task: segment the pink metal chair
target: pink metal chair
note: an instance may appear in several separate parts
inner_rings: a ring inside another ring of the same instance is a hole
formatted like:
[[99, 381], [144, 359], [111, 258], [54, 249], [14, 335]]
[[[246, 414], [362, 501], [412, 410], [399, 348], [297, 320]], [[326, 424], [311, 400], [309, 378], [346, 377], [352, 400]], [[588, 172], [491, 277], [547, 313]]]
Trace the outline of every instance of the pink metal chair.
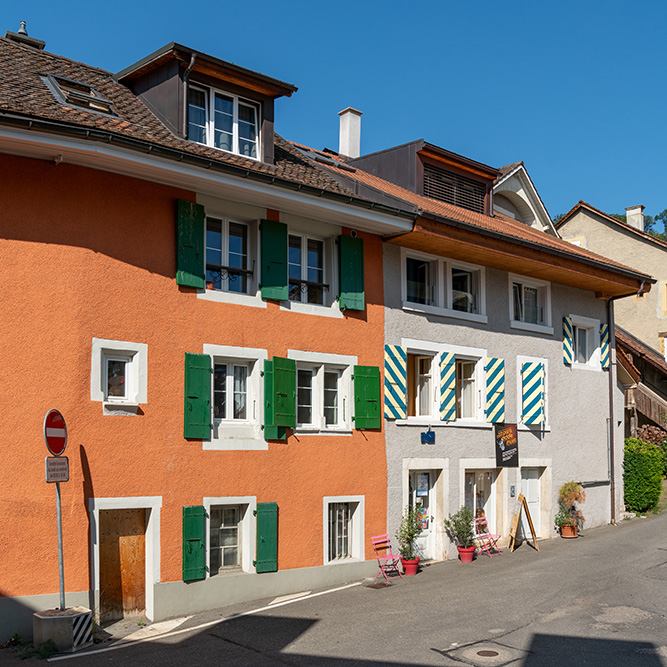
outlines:
[[375, 554], [379, 567], [379, 571], [376, 575], [375, 579], [382, 574], [388, 584], [390, 582], [387, 575], [396, 572], [402, 579], [403, 575], [400, 570], [399, 565], [401, 561], [400, 555], [392, 553], [390, 540], [388, 534], [382, 534], [371, 538]]
[[480, 551], [488, 554], [491, 559], [492, 557], [492, 550], [496, 552], [498, 556], [502, 553], [500, 549], [497, 545], [497, 541], [500, 539], [501, 535], [497, 534], [492, 534], [489, 532], [488, 523], [486, 517], [478, 517], [474, 519], [474, 524], [476, 537], [479, 542]]

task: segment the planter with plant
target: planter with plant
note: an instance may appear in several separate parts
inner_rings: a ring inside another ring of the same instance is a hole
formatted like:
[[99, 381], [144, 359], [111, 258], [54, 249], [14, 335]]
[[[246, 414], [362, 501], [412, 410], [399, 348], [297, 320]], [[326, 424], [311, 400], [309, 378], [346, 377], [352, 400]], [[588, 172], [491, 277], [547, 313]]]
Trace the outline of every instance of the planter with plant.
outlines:
[[561, 486], [559, 492], [559, 510], [554, 519], [554, 523], [559, 530], [563, 538], [571, 538], [578, 537], [578, 526], [585, 521], [583, 514], [577, 507], [577, 503], [581, 503], [585, 502], [585, 492], [580, 484], [575, 481], [569, 481]]
[[420, 560], [416, 553], [416, 541], [422, 530], [422, 520], [416, 508], [408, 506], [405, 510], [398, 528], [395, 534], [405, 575], [412, 575], [416, 574]]
[[473, 526], [474, 518], [472, 511], [463, 505], [456, 514], [450, 514], [448, 518], [444, 521], [445, 528], [449, 536], [456, 544], [461, 562], [472, 562], [475, 551], [474, 539], [475, 535]]

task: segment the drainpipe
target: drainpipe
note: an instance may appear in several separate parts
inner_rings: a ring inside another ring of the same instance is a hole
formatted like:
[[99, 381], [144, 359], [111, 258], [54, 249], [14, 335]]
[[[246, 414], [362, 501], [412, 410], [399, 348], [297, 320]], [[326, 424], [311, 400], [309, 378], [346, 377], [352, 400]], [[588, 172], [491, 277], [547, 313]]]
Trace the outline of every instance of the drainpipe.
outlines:
[[196, 56], [193, 52], [190, 62], [183, 75], [183, 93], [182, 116], [182, 137], [187, 139], [187, 86], [190, 74], [195, 64]]
[[[615, 476], [614, 472], [615, 468], [614, 443], [614, 408], [613, 404], [614, 394], [614, 384], [616, 364], [615, 345], [614, 318], [614, 313], [613, 302], [617, 299], [625, 297], [623, 296], [610, 297], [607, 301], [607, 320], [609, 331], [610, 359], [610, 364], [608, 380], [609, 386], [609, 419], [608, 442], [608, 457], [611, 503], [611, 524], [616, 524], [615, 491]], [[639, 296], [643, 295], [644, 287], [647, 281], [642, 281], [637, 294]]]

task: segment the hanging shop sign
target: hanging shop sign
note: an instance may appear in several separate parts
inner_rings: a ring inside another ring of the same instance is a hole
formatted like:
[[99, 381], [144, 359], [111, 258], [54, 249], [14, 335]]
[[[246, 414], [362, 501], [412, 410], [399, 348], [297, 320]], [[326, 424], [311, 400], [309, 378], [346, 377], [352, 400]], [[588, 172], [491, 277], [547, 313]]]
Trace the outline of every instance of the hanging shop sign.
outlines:
[[496, 457], [496, 465], [499, 467], [519, 467], [518, 443], [517, 424], [495, 424], [495, 431]]

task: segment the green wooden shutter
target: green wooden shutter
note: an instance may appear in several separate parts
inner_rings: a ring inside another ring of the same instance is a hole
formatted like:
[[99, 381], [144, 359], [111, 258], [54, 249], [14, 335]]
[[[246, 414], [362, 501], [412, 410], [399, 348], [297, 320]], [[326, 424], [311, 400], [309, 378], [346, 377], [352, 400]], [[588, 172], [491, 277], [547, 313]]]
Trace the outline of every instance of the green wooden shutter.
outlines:
[[377, 429], [381, 428], [380, 378], [380, 371], [378, 367], [370, 366], [354, 366], [353, 371], [355, 413], [353, 417], [356, 429]]
[[266, 220], [262, 220], [261, 225], [261, 294], [262, 298], [283, 301], [288, 300], [288, 239], [287, 226], [283, 223]]
[[278, 570], [277, 556], [278, 546], [278, 507], [276, 502], [268, 502], [266, 503], [258, 503], [257, 508], [254, 513], [257, 518], [256, 529], [256, 560], [252, 563], [256, 566], [256, 573], [274, 572]]
[[264, 432], [264, 438], [267, 440], [286, 440], [286, 431], [284, 427], [279, 427], [274, 424], [274, 391], [273, 364], [273, 360], [264, 360], [264, 424], [263, 428]]
[[349, 236], [339, 236], [339, 278], [340, 290], [339, 303], [341, 310], [347, 309], [354, 310], [364, 310], [365, 304], [364, 263], [363, 239]]
[[205, 284], [204, 249], [204, 224], [205, 215], [203, 206], [190, 202], [178, 200], [177, 205], [177, 269], [176, 284], [200, 288], [204, 288]]
[[264, 410], [265, 417], [264, 434], [266, 439], [277, 439], [284, 440], [286, 436], [285, 428], [290, 426], [293, 430], [296, 426], [296, 364], [294, 360], [274, 356], [273, 360], [264, 360]]
[[184, 409], [184, 437], [194, 439], [210, 439], [211, 426], [211, 360], [209, 355], [185, 353], [185, 386]]
[[206, 538], [206, 521], [207, 515], [203, 506], [184, 506], [182, 519], [183, 529], [183, 559], [182, 563], [183, 581], [189, 581], [206, 578], [206, 554], [205, 550]]

